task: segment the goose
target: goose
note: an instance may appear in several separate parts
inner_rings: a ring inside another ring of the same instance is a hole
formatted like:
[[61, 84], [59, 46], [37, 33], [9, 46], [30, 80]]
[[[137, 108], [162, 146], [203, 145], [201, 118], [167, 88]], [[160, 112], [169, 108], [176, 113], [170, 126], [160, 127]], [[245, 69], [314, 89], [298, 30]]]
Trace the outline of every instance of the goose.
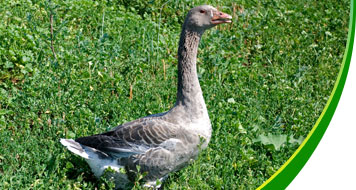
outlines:
[[[178, 81], [176, 103], [169, 111], [162, 113], [151, 115], [126, 123], [122, 124], [107, 132], [75, 139], [60, 139], [61, 144], [67, 148], [71, 152], [84, 158], [89, 165], [94, 175], [98, 178], [104, 174], [106, 169], [111, 168], [111, 173], [110, 177], [115, 181], [115, 188], [127, 189], [138, 173], [146, 173], [143, 176], [144, 186], [158, 188], [159, 186], [169, 173], [177, 171], [186, 166], [198, 156], [199, 152], [207, 147], [211, 137], [212, 129], [207, 109], [205, 104], [196, 69], [196, 62], [198, 47], [201, 37], [206, 30], [223, 23], [230, 23], [232, 18], [230, 15], [219, 11], [215, 8], [209, 5], [203, 5], [191, 9], [188, 13], [183, 24], [179, 42], [178, 55]], [[157, 180], [162, 182], [156, 184]]]

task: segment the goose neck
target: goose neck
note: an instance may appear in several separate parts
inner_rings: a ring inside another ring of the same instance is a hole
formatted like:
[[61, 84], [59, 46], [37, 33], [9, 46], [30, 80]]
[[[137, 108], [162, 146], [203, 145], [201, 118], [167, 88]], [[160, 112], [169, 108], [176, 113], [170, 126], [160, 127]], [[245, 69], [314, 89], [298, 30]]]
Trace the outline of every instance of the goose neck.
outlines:
[[203, 31], [197, 31], [189, 29], [183, 25], [183, 29], [180, 37], [180, 41], [178, 51], [178, 83], [177, 100], [176, 104], [183, 106], [193, 107], [205, 105], [202, 95], [202, 93], [198, 78], [196, 64], [197, 54], [198, 48]]

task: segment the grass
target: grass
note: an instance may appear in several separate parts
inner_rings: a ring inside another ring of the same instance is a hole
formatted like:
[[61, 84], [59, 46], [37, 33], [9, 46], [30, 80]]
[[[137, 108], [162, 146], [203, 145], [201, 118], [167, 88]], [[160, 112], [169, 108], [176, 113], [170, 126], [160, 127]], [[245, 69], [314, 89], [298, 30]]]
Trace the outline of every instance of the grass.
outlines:
[[[209, 146], [192, 165], [170, 175], [164, 189], [254, 189], [270, 177], [294, 152], [317, 120], [332, 90], [346, 45], [348, 26], [349, 1], [272, 1], [268, 0], [258, 1], [196, 1], [95, 1], [87, 0], [65, 1], [52, 0], [15, 1], [5, 0], [0, 2], [0, 139], [2, 146], [0, 153], [0, 189], [111, 189], [110, 182], [95, 179], [84, 160], [72, 154], [59, 144], [59, 138], [74, 138], [103, 132], [120, 124], [150, 114], [166, 111], [174, 105], [176, 92], [176, 56], [180, 27], [186, 13], [191, 7], [201, 4], [211, 4], [234, 16], [232, 24], [221, 26], [206, 33], [203, 37], [198, 56], [198, 71], [202, 88], [213, 126], [213, 136]], [[53, 39], [50, 32], [50, 18], [53, 14]], [[51, 39], [57, 58], [55, 59], [51, 50]]]

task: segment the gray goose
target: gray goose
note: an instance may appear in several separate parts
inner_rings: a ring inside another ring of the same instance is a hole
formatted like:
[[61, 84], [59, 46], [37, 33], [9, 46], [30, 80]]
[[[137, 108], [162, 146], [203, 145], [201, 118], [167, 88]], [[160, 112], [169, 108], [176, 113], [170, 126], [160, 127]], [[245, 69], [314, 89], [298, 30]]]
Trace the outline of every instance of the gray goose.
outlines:
[[109, 166], [114, 172], [109, 176], [115, 180], [116, 188], [127, 188], [133, 176], [137, 175], [137, 166], [141, 167], [139, 172], [146, 172], [144, 178], [145, 186], [155, 187], [156, 181], [165, 179], [170, 172], [174, 172], [188, 165], [190, 161], [196, 158], [200, 150], [205, 149], [210, 141], [212, 130], [208, 112], [203, 97], [196, 70], [196, 60], [198, 47], [202, 35], [204, 31], [217, 25], [223, 23], [230, 23], [232, 17], [225, 13], [219, 11], [214, 7], [207, 5], [203, 5], [194, 8], [189, 11], [183, 24], [179, 42], [178, 55], [178, 79], [177, 98], [174, 107], [168, 111], [163, 113], [151, 115], [120, 125], [110, 131], [100, 134], [74, 139], [61, 139], [60, 142], [70, 151], [84, 158], [91, 168], [96, 177], [100, 177]]

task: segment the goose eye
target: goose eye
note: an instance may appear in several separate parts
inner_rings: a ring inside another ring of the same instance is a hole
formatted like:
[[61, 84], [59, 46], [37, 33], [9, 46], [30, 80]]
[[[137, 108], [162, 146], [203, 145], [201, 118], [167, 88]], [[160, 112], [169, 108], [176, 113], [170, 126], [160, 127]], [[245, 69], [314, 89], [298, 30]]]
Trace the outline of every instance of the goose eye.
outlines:
[[203, 10], [200, 10], [200, 13], [205, 13], [207, 11]]

